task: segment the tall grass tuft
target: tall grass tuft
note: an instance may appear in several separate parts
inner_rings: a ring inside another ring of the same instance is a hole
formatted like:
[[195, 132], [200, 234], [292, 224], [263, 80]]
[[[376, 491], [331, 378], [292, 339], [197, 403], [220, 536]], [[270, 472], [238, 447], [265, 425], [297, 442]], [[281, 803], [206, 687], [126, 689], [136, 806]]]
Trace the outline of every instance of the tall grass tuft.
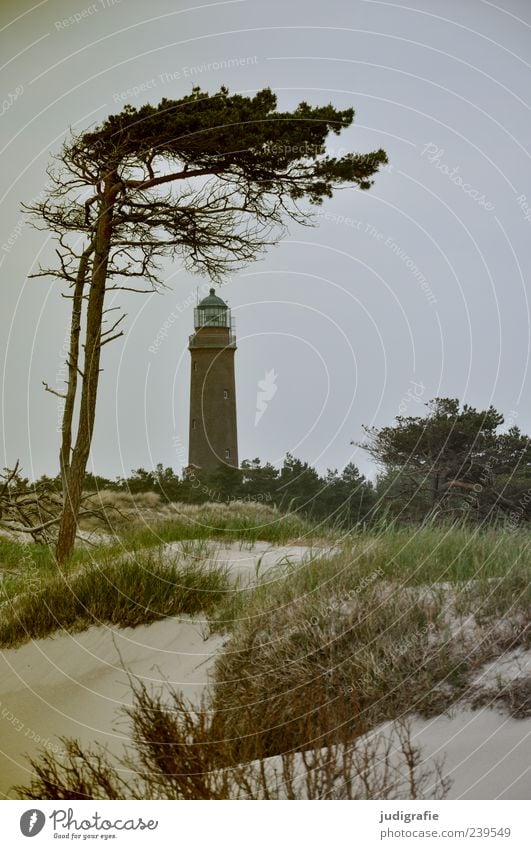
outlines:
[[192, 614], [211, 611], [221, 600], [228, 587], [226, 570], [188, 563], [178, 558], [162, 559], [160, 554], [147, 552], [132, 557], [106, 561], [81, 568], [74, 572], [49, 576], [30, 592], [24, 592], [3, 604], [0, 619], [0, 645], [4, 647], [14, 646], [27, 640], [46, 636], [57, 630], [79, 631], [101, 622], [123, 627], [132, 627], [182, 613]]

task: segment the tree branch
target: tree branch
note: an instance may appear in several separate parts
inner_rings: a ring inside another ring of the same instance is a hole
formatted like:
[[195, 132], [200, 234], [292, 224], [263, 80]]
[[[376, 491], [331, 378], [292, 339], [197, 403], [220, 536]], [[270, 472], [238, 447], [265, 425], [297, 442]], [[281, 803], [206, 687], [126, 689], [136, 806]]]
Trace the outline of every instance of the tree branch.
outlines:
[[42, 383], [46, 391], [58, 397], [66, 400], [66, 394], [53, 389], [44, 381], [42, 381]]
[[224, 169], [208, 167], [208, 168], [197, 169], [189, 171], [184, 170], [179, 172], [176, 172], [147, 180], [123, 180], [123, 186], [127, 188], [134, 188], [144, 190], [170, 182], [186, 179], [191, 177], [195, 177], [213, 175], [218, 173]]
[[102, 341], [100, 340], [100, 348], [104, 346], [106, 344], [115, 340], [120, 337], [124, 335], [124, 331], [120, 331], [120, 332]]

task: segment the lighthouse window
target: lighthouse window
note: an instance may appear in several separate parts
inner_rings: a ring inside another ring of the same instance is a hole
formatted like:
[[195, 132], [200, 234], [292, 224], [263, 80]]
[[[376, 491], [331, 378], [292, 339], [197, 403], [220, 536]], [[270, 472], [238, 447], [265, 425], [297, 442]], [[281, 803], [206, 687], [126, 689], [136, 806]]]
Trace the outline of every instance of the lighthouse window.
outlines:
[[230, 449], [228, 447], [225, 451], [225, 457], [226, 459], [230, 459], [231, 455]]
[[224, 399], [228, 399], [229, 397], [229, 391], [226, 389], [225, 388], [223, 395], [224, 395]]
[[192, 419], [192, 429], [196, 429], [197, 427], [197, 421], [194, 417], [194, 419]]
[[193, 370], [196, 371], [197, 371], [197, 362], [194, 361], [193, 366]]

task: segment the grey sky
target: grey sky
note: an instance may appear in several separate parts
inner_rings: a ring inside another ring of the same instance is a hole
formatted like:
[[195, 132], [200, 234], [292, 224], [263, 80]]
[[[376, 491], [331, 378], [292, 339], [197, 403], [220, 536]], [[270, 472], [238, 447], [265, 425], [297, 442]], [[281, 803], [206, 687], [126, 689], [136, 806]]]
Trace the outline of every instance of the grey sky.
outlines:
[[[292, 226], [285, 241], [220, 289], [236, 317], [239, 348], [236, 356], [240, 458], [259, 456], [278, 464], [287, 450], [323, 469], [355, 461], [366, 474], [372, 468], [366, 456], [348, 443], [362, 436], [362, 424], [388, 424], [398, 412], [417, 413], [421, 401], [439, 395], [457, 397], [479, 407], [492, 403], [525, 430], [530, 431], [528, 286], [531, 232], [530, 133], [531, 4], [522, 0], [504, 0], [498, 5], [480, 0], [418, 0], [412, 7], [393, 2], [333, 0], [319, 4], [275, 0], [201, 4], [192, 0], [127, 0], [4, 2], [0, 12], [3, 70], [1, 124], [0, 348], [2, 363], [2, 460], [9, 465], [19, 456], [28, 476], [57, 471], [58, 413], [56, 399], [42, 391], [41, 381], [60, 386], [69, 308], [53, 282], [26, 279], [38, 260], [54, 251], [45, 234], [21, 228], [20, 200], [32, 200], [44, 187], [46, 165], [71, 125], [82, 129], [124, 106], [183, 96], [195, 84], [213, 92], [223, 83], [233, 91], [250, 92], [271, 85], [285, 110], [304, 100], [356, 108], [356, 123], [330, 147], [366, 151], [384, 146], [391, 162], [368, 194], [345, 189], [322, 207], [316, 229]], [[161, 461], [178, 469], [186, 459], [189, 368], [187, 338], [192, 329], [196, 288], [208, 289], [208, 282], [167, 264], [168, 292], [151, 296], [119, 296], [128, 314], [126, 337], [106, 348], [92, 463], [99, 473], [113, 476]], [[257, 384], [274, 368], [278, 391], [255, 427]]]

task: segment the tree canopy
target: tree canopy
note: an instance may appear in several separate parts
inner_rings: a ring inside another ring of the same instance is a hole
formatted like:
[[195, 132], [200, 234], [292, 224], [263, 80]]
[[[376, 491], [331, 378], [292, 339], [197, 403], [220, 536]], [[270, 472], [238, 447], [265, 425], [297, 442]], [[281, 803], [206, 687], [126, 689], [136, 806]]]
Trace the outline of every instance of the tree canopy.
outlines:
[[[191, 271], [202, 271], [215, 280], [256, 257], [264, 248], [278, 239], [287, 217], [308, 224], [308, 210], [297, 205], [303, 199], [317, 206], [343, 183], [369, 189], [379, 166], [388, 160], [383, 149], [366, 154], [349, 153], [339, 158], [326, 155], [326, 142], [330, 132], [338, 135], [353, 122], [354, 109], [337, 110], [331, 105], [313, 107], [304, 102], [291, 112], [278, 112], [276, 95], [268, 88], [253, 96], [231, 95], [225, 87], [212, 96], [195, 87], [191, 94], [178, 100], [163, 99], [157, 106], [125, 107], [120, 114], [109, 116], [98, 128], [74, 136], [63, 148], [58, 169], [49, 170], [54, 191], [44, 201], [29, 208], [56, 232], [93, 234], [106, 190], [112, 200], [112, 250], [107, 269], [108, 277], [135, 276], [160, 284], [155, 261], [163, 255], [179, 255]], [[48, 272], [62, 277], [68, 269], [73, 273], [75, 258], [69, 256], [69, 263]], [[85, 189], [89, 187], [94, 191], [87, 198]]]
[[388, 504], [395, 503], [393, 512], [414, 518], [472, 516], [483, 520], [516, 510], [523, 489], [531, 485], [531, 450], [529, 439], [514, 426], [505, 432], [498, 432], [504, 421], [503, 415], [491, 406], [483, 411], [466, 404], [461, 407], [457, 399], [437, 398], [427, 402], [427, 414], [418, 416], [398, 416], [393, 426], [366, 428], [367, 440], [359, 445], [365, 448], [382, 469], [378, 490], [380, 498]]

